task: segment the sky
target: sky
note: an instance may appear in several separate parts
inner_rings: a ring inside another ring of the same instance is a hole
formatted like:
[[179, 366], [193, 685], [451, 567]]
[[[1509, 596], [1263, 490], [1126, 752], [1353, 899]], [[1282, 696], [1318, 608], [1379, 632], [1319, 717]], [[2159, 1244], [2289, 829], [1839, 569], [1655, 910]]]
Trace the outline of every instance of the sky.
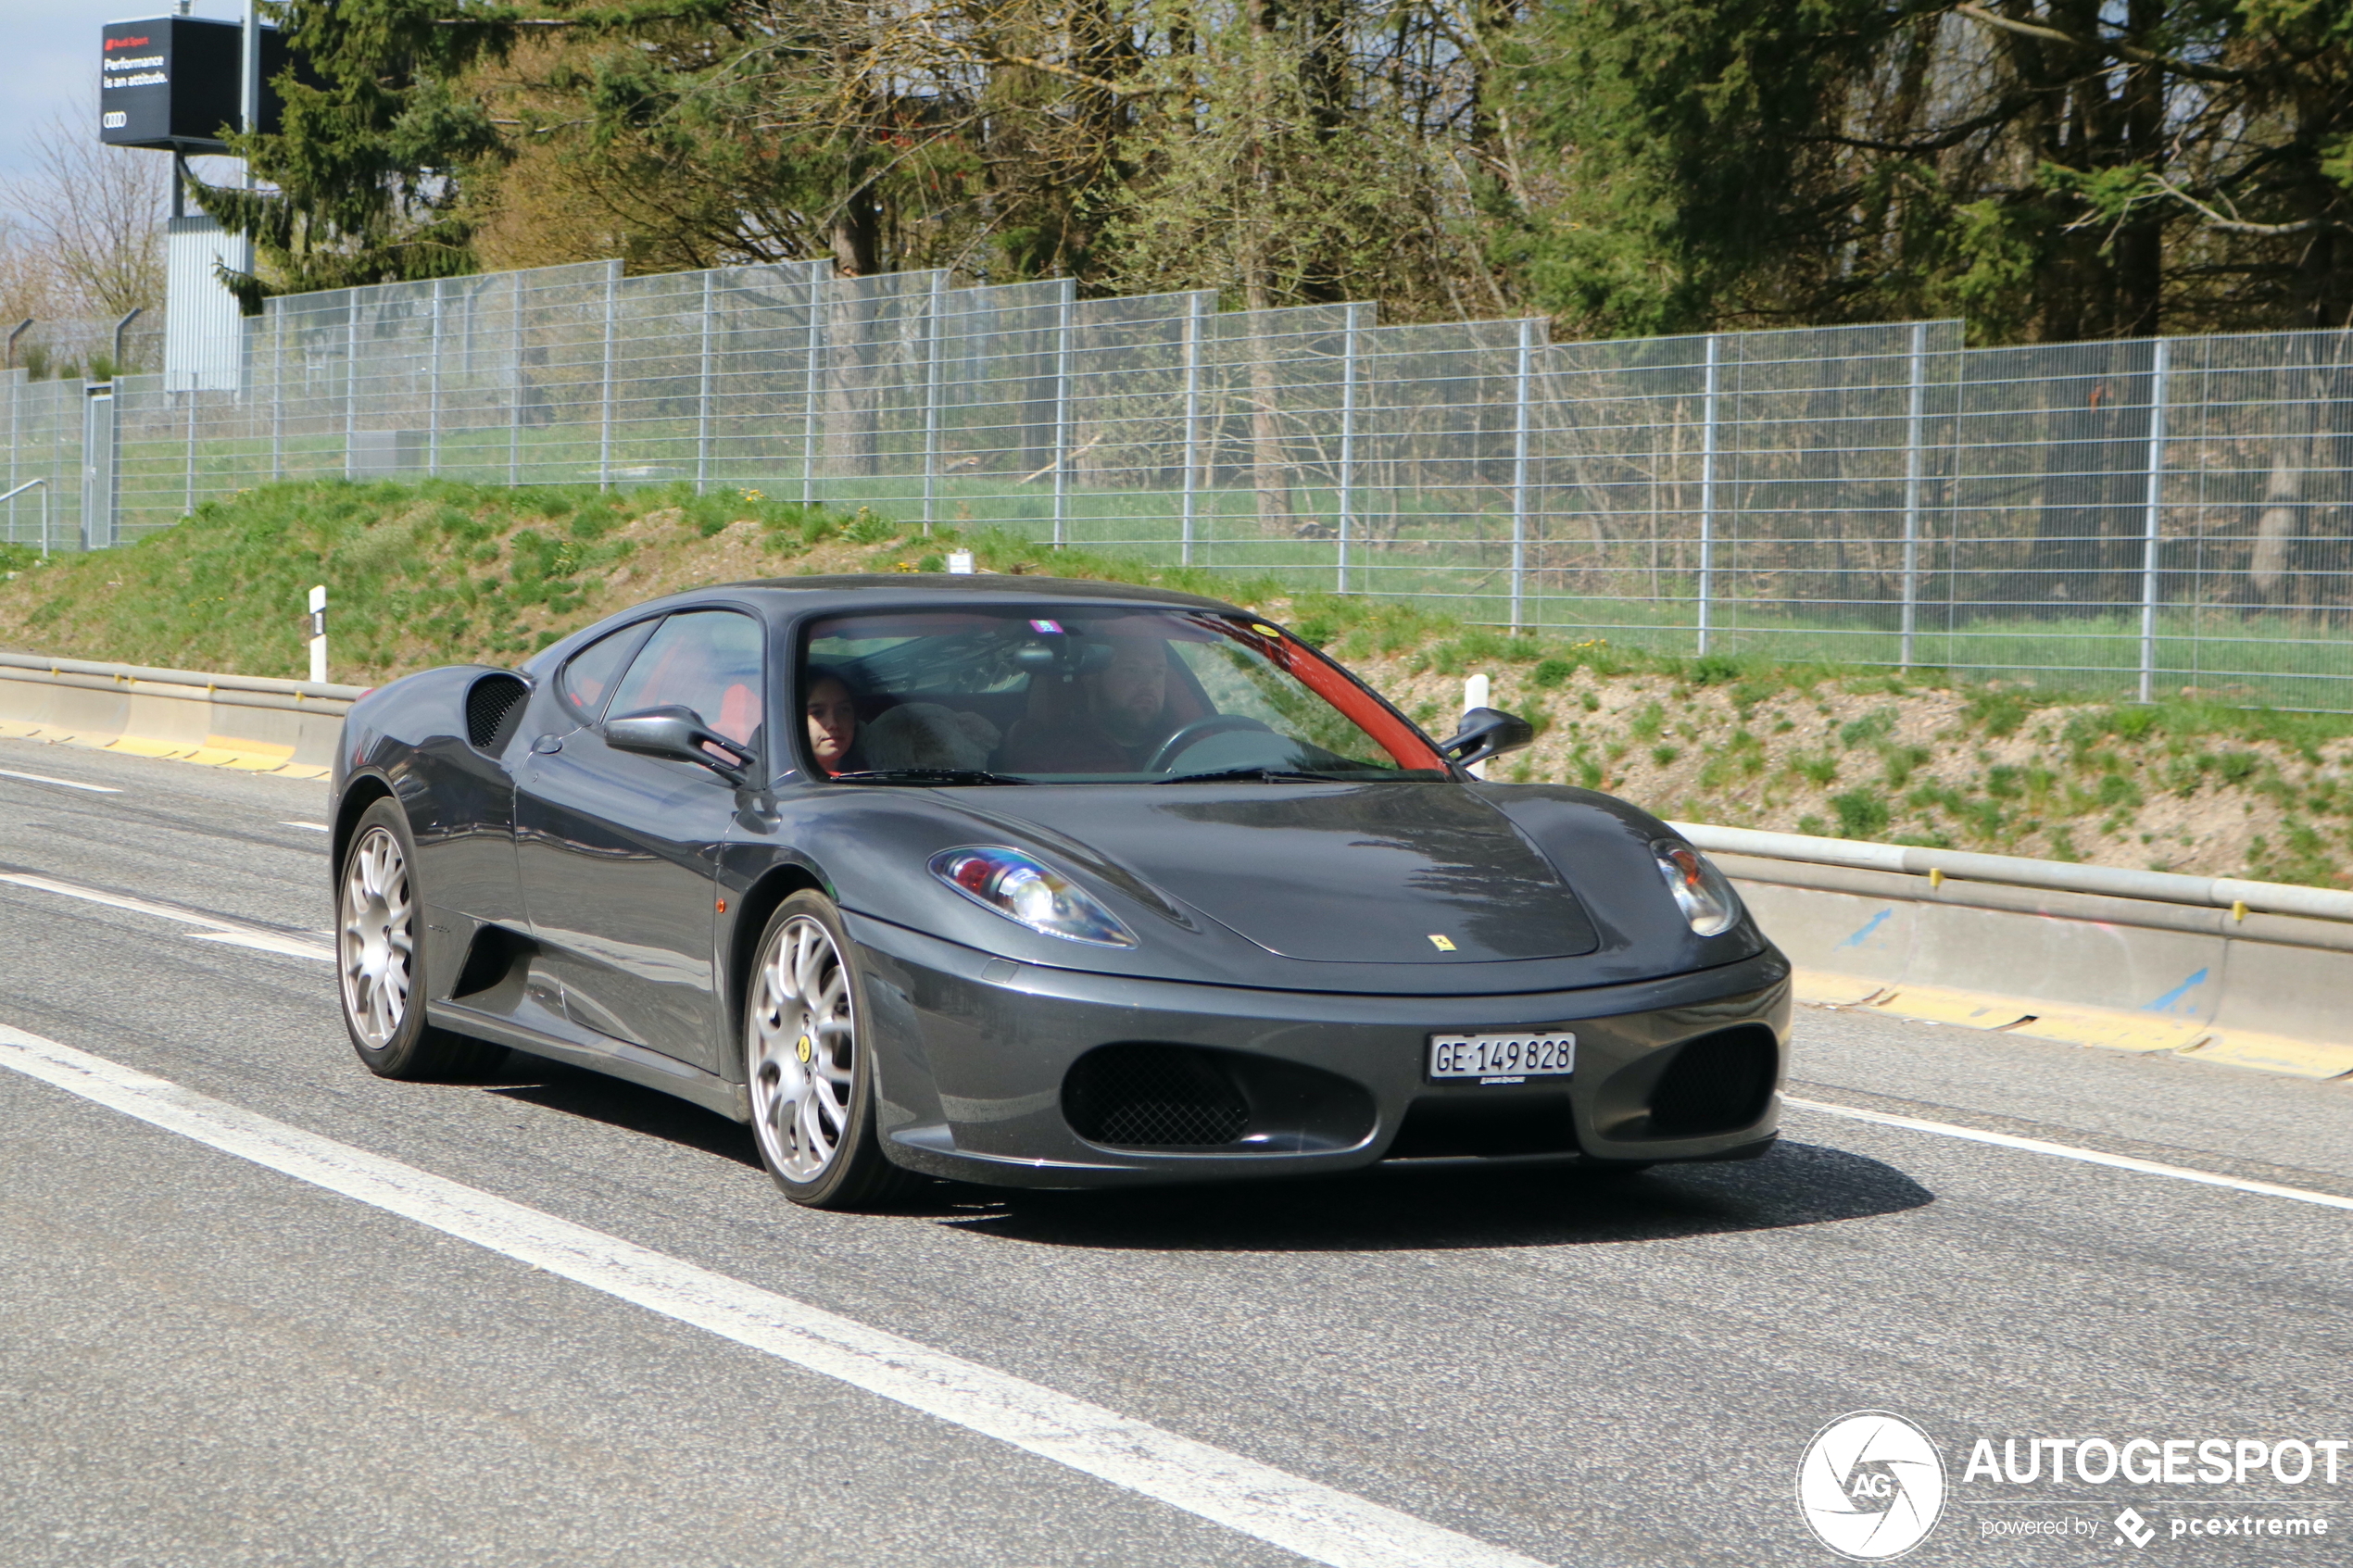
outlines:
[[[14, 211], [13, 187], [31, 170], [31, 141], [36, 132], [59, 112], [83, 118], [94, 141], [101, 32], [106, 22], [168, 15], [177, 9], [173, 0], [0, 0], [0, 211]], [[231, 19], [243, 16], [242, 0], [195, 0], [193, 15]], [[164, 159], [163, 152], [130, 155]]]

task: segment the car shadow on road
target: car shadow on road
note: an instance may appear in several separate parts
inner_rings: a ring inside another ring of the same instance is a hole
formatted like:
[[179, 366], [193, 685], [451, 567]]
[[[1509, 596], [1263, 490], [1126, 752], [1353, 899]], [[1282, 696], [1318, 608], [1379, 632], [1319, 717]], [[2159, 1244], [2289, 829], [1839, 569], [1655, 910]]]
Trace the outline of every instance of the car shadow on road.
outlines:
[[1841, 1149], [1784, 1139], [1761, 1160], [1731, 1163], [1660, 1166], [1639, 1173], [1600, 1173], [1567, 1168], [1376, 1168], [1332, 1177], [1105, 1192], [984, 1193], [964, 1187], [932, 1210], [940, 1223], [969, 1232], [1049, 1246], [1160, 1250], [1316, 1251], [1490, 1248], [1650, 1241], [1869, 1219], [1926, 1206], [1935, 1196], [1906, 1173], [1885, 1163]]
[[491, 1094], [659, 1138], [761, 1170], [761, 1162], [749, 1128], [678, 1098], [605, 1075], [514, 1051], [484, 1087]]

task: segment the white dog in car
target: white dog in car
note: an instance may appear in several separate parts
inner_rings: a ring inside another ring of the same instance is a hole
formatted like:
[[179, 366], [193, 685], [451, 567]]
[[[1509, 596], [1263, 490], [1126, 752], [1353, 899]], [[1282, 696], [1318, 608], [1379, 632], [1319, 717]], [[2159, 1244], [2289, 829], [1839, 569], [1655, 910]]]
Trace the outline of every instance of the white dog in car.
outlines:
[[905, 703], [887, 709], [867, 725], [861, 738], [868, 766], [876, 770], [923, 769], [983, 770], [1002, 736], [997, 726], [981, 715], [931, 703]]

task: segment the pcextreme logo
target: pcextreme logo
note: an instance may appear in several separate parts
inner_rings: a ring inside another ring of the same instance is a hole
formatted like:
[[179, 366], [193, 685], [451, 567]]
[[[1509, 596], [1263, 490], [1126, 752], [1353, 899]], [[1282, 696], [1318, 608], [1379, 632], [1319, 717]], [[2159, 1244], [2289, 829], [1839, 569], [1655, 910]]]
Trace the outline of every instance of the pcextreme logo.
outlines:
[[1927, 1537], [1938, 1521], [1945, 1500], [1946, 1478], [1941, 1457], [1925, 1433], [1907, 1420], [1886, 1411], [1866, 1411], [1842, 1415], [1817, 1433], [1804, 1452], [1797, 1474], [1797, 1499], [1802, 1514], [1816, 1537], [1833, 1551], [1860, 1562], [1899, 1558]]

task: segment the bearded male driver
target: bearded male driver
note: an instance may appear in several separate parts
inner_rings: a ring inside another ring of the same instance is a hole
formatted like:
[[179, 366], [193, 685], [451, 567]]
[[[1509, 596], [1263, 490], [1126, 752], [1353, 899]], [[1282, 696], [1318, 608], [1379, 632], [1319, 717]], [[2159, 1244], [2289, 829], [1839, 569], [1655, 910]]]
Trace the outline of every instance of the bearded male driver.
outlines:
[[1167, 715], [1168, 651], [1166, 642], [1155, 637], [1110, 636], [1101, 639], [1110, 651], [1107, 661], [1077, 677], [1074, 699], [1056, 704], [1063, 711], [1050, 717], [1037, 709], [1013, 728], [996, 764], [1004, 771], [1033, 773], [1116, 774], [1140, 771], [1172, 729]]

